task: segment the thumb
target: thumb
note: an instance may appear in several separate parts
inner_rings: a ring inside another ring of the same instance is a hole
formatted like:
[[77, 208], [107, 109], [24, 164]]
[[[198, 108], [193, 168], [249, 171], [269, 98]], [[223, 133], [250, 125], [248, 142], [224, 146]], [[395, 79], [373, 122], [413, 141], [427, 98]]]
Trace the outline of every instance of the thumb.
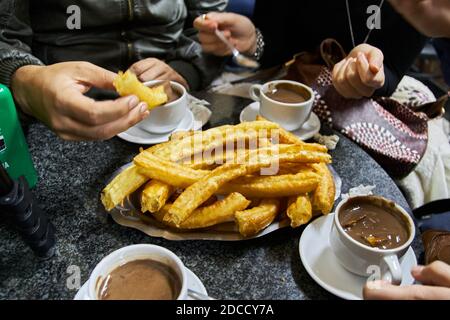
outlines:
[[368, 282], [363, 289], [363, 293], [364, 299], [371, 300], [427, 300], [450, 299], [450, 289], [448, 288], [417, 285], [403, 286], [396, 286], [381, 280], [372, 282]]
[[366, 53], [366, 56], [369, 63], [369, 68], [372, 73], [376, 74], [382, 69], [383, 65], [384, 58], [383, 54], [380, 50], [376, 48], [372, 48], [369, 52]]
[[117, 74], [108, 70], [95, 65], [90, 63], [84, 63], [81, 69], [81, 80], [88, 85], [103, 89], [107, 89], [114, 90], [113, 81]]
[[223, 12], [211, 12], [206, 15], [207, 19], [208, 20], [215, 21], [213, 22], [217, 23], [217, 27], [222, 30], [223, 29], [232, 27], [236, 22], [236, 14]]
[[211, 13], [209, 13], [205, 15], [201, 15], [194, 20], [194, 28], [202, 32], [208, 32], [210, 33], [216, 31], [214, 30], [218, 28], [218, 23], [214, 20], [209, 18], [209, 15], [211, 15]]
[[441, 261], [436, 261], [426, 266], [418, 266], [413, 268], [411, 272], [414, 278], [424, 284], [431, 285], [444, 286], [450, 288], [450, 266], [445, 263]]

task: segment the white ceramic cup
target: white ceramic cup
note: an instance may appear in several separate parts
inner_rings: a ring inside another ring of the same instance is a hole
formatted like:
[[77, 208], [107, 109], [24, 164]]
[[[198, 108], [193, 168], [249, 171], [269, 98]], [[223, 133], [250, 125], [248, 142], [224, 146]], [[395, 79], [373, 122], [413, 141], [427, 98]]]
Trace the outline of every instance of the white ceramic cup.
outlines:
[[380, 278], [397, 285], [401, 284], [402, 280], [402, 271], [399, 260], [406, 253], [414, 238], [415, 234], [415, 228], [414, 223], [411, 217], [402, 207], [383, 197], [369, 195], [367, 196], [361, 196], [351, 197], [351, 199], [360, 198], [368, 198], [376, 204], [386, 204], [403, 217], [409, 229], [409, 238], [404, 244], [396, 248], [390, 249], [384, 249], [374, 248], [363, 244], [357, 241], [345, 232], [339, 221], [339, 214], [341, 207], [349, 200], [346, 199], [340, 202], [337, 206], [335, 211], [334, 220], [331, 230], [330, 245], [337, 259], [345, 269], [358, 275], [368, 277], [372, 275], [374, 267], [379, 267], [380, 274]]
[[[155, 108], [151, 110], [149, 116], [145, 119], [139, 122], [136, 126], [145, 131], [152, 133], [161, 134], [170, 132], [177, 128], [180, 123], [184, 118], [186, 114], [188, 106], [187, 91], [181, 84], [171, 81], [170, 83], [173, 89], [180, 94], [180, 98], [164, 105]], [[159, 80], [154, 80], [143, 83], [147, 86], [152, 86], [164, 82]]]
[[[313, 106], [314, 96], [312, 89], [304, 84], [298, 82], [286, 80], [278, 80], [265, 83], [264, 85], [254, 84], [249, 90], [250, 97], [255, 101], [260, 102], [260, 113], [264, 118], [277, 123], [287, 130], [292, 131], [299, 129], [309, 118]], [[305, 94], [306, 101], [298, 103], [285, 103], [271, 99], [266, 94], [271, 86], [276, 85], [281, 83], [288, 83], [300, 87], [301, 92]]]
[[181, 283], [181, 288], [177, 300], [187, 300], [187, 277], [184, 264], [182, 262], [174, 253], [162, 247], [149, 244], [138, 244], [124, 247], [111, 253], [99, 262], [92, 272], [88, 281], [87, 299], [92, 300], [98, 300], [99, 296], [98, 291], [104, 278], [116, 268], [130, 261], [141, 259], [151, 259], [163, 263], [172, 269], [178, 277]]

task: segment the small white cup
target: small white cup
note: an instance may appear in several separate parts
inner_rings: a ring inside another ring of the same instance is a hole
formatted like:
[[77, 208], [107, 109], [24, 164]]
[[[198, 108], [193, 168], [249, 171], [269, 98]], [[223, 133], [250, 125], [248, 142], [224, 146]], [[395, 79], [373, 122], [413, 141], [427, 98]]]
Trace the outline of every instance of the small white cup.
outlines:
[[149, 244], [138, 244], [124, 247], [111, 253], [99, 262], [92, 272], [88, 281], [87, 299], [92, 300], [98, 300], [99, 296], [98, 292], [104, 278], [116, 268], [130, 261], [142, 259], [151, 259], [163, 263], [172, 269], [178, 277], [181, 283], [181, 288], [177, 300], [187, 300], [187, 277], [184, 264], [182, 262], [174, 253], [162, 247]]
[[[264, 85], [254, 84], [249, 90], [250, 97], [255, 101], [260, 102], [260, 107], [259, 112], [263, 117], [280, 125], [285, 129], [289, 131], [293, 131], [299, 129], [309, 118], [312, 109], [314, 98], [314, 94], [311, 88], [301, 83], [287, 80], [278, 80], [265, 83]], [[301, 87], [301, 90], [307, 94], [306, 101], [298, 103], [285, 103], [271, 99], [265, 94], [269, 90], [269, 86], [273, 86], [282, 83], [289, 83], [289, 84]]]
[[[372, 274], [371, 267], [374, 266], [380, 267], [380, 278], [397, 285], [401, 284], [402, 280], [402, 271], [399, 260], [406, 253], [414, 238], [415, 234], [415, 228], [413, 220], [410, 216], [403, 208], [389, 200], [382, 197], [369, 195], [367, 196], [358, 196], [349, 198], [342, 201], [338, 204], [335, 211], [334, 220], [331, 230], [330, 245], [337, 259], [345, 269], [358, 275], [368, 277]], [[380, 204], [384, 203], [401, 215], [409, 228], [409, 238], [404, 244], [396, 248], [390, 249], [382, 249], [370, 247], [359, 242], [346, 233], [339, 220], [339, 213], [342, 206], [350, 199], [356, 198], [368, 198], [376, 203]]]
[[[181, 84], [171, 81], [170, 84], [174, 90], [180, 93], [180, 98], [164, 105], [152, 109], [148, 117], [137, 124], [136, 126], [145, 131], [151, 133], [161, 134], [170, 132], [177, 128], [180, 123], [184, 118], [186, 114], [188, 106], [187, 91]], [[151, 86], [164, 82], [160, 80], [154, 80], [143, 83], [147, 86]]]

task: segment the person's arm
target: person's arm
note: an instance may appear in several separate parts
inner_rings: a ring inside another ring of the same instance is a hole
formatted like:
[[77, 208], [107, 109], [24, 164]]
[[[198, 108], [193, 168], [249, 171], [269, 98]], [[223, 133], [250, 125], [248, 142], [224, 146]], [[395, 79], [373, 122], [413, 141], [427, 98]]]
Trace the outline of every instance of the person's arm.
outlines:
[[222, 70], [224, 62], [223, 58], [217, 57], [204, 52], [199, 43], [197, 33], [192, 24], [195, 18], [211, 11], [222, 11], [226, 8], [227, 0], [185, 0], [186, 6], [188, 11], [183, 34], [179, 37], [178, 45], [175, 51], [167, 60], [168, 65], [174, 69], [178, 73], [187, 81], [191, 90], [198, 90], [207, 86]]
[[30, 65], [42, 65], [42, 62], [31, 53], [30, 45], [32, 40], [33, 32], [29, 25], [29, 0], [5, 0], [0, 2], [0, 83], [9, 87], [11, 83], [11, 79], [16, 70], [23, 66]]
[[422, 33], [430, 37], [436, 37], [434, 38], [445, 37], [450, 38], [450, 1], [446, 0], [389, 0], [392, 6], [410, 23]]
[[391, 96], [406, 73], [420, 54], [427, 40], [428, 39], [416, 30], [396, 12], [387, 5], [383, 13], [386, 18], [391, 18], [382, 21], [381, 29], [372, 31], [373, 43], [369, 39], [369, 43], [381, 49], [384, 55], [385, 84], [373, 94], [376, 96]]
[[40, 60], [33, 56], [30, 47], [33, 33], [28, 23], [29, 9], [29, 2], [25, 0], [5, 0], [0, 2], [0, 82], [10, 87], [19, 110], [25, 114], [36, 118], [45, 124], [62, 138], [69, 140], [98, 140], [107, 139], [127, 129], [148, 116], [147, 107], [134, 96], [99, 102], [89, 98], [84, 95], [91, 87], [113, 89], [112, 81], [116, 77], [114, 73], [86, 62], [73, 62], [61, 63], [45, 67]]

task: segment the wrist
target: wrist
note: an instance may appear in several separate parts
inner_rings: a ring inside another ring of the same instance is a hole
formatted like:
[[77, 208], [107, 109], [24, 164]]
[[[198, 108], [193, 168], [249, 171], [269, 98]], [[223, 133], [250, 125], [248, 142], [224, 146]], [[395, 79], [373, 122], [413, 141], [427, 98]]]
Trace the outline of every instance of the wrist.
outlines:
[[254, 29], [252, 33], [250, 42], [251, 44], [249, 48], [245, 53], [245, 54], [250, 56], [254, 55], [257, 49], [257, 36], [256, 29]]
[[43, 66], [31, 65], [27, 65], [19, 68], [15, 71], [11, 78], [11, 89], [14, 99], [16, 102], [17, 107], [21, 109], [21, 111], [28, 115], [32, 115], [31, 109], [29, 103], [29, 93], [34, 85], [35, 81], [34, 80], [37, 74]]
[[253, 59], [257, 60], [255, 61], [260, 61], [263, 55], [264, 51], [265, 44], [262, 33], [261, 33], [259, 29], [255, 29], [256, 43], [256, 47], [255, 51], [252, 55]]

